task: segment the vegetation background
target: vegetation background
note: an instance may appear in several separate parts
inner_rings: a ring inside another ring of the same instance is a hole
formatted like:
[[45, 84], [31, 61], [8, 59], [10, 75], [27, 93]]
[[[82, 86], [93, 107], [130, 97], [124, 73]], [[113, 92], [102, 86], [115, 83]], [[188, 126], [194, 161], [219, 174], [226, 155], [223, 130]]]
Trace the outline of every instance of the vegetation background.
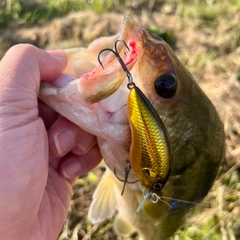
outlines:
[[[240, 240], [240, 105], [240, 1], [236, 0], [140, 0], [34, 0], [1, 0], [0, 5], [0, 59], [8, 48], [17, 43], [30, 43], [42, 48], [49, 49], [66, 48], [80, 46], [86, 46], [93, 40], [101, 36], [112, 35], [116, 33], [124, 16], [129, 13], [135, 18], [139, 25], [160, 36], [171, 45], [179, 58], [196, 78], [202, 88], [215, 105], [224, 123], [226, 138], [226, 159], [222, 166], [221, 173], [205, 200], [189, 215], [186, 224], [174, 234], [171, 240]], [[115, 235], [112, 229], [112, 220], [107, 221], [99, 225], [92, 226], [86, 218], [88, 207], [91, 201], [91, 195], [104, 169], [98, 168], [84, 177], [79, 179], [75, 185], [73, 198], [70, 205], [68, 217], [58, 240], [77, 239], [96, 239], [101, 240], [114, 239], [123, 240], [138, 239], [137, 233], [127, 238], [123, 238]]]

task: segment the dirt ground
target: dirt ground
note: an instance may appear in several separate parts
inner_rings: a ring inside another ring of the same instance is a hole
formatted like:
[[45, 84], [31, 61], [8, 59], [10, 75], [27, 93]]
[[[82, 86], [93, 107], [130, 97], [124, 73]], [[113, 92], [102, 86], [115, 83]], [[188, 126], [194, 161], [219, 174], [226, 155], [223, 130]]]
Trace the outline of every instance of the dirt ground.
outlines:
[[[27, 42], [46, 49], [60, 49], [79, 46], [85, 46], [93, 40], [101, 36], [113, 35], [117, 32], [124, 15], [130, 13], [142, 27], [149, 29], [154, 26], [174, 37], [173, 45], [175, 52], [180, 59], [194, 75], [202, 88], [215, 105], [225, 126], [226, 142], [226, 160], [222, 167], [222, 173], [211, 191], [202, 204], [203, 211], [189, 219], [188, 223], [182, 228], [183, 232], [189, 227], [196, 226], [200, 229], [202, 220], [209, 216], [219, 218], [211, 231], [219, 231], [220, 235], [229, 239], [230, 231], [235, 238], [230, 239], [240, 239], [240, 159], [240, 87], [239, 83], [240, 63], [240, 48], [235, 43], [234, 36], [230, 36], [225, 33], [235, 26], [237, 20], [214, 29], [202, 25], [198, 20], [192, 21], [181, 18], [170, 7], [166, 7], [160, 11], [156, 11], [150, 14], [146, 11], [139, 12], [121, 9], [115, 12], [99, 15], [90, 11], [85, 12], [73, 13], [61, 19], [55, 19], [44, 25], [26, 29], [0, 29], [0, 57], [12, 44]], [[107, 221], [100, 225], [93, 226], [87, 221], [86, 217], [92, 193], [104, 169], [99, 168], [83, 178], [79, 179], [74, 187], [74, 194], [70, 206], [69, 215], [59, 239], [105, 239], [123, 239], [113, 233], [111, 221]], [[125, 239], [138, 239], [137, 235]], [[217, 208], [208, 208], [209, 203]], [[192, 237], [187, 239], [200, 239]]]

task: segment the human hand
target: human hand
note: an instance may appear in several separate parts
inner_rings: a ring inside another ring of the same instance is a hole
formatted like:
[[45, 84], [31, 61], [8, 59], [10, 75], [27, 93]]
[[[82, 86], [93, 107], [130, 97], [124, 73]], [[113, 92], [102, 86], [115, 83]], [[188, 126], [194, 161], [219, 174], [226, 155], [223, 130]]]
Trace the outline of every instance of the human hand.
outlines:
[[62, 73], [66, 65], [66, 55], [61, 51], [53, 51], [49, 53], [32, 46], [23, 44], [12, 47], [6, 54], [0, 63], [0, 180], [0, 234], [1, 238], [10, 240], [21, 239], [47, 240], [56, 239], [64, 222], [72, 192], [72, 185], [77, 176], [87, 172], [99, 163], [101, 156], [94, 137], [62, 117], [42, 103], [38, 103], [37, 97], [41, 80], [52, 82]]

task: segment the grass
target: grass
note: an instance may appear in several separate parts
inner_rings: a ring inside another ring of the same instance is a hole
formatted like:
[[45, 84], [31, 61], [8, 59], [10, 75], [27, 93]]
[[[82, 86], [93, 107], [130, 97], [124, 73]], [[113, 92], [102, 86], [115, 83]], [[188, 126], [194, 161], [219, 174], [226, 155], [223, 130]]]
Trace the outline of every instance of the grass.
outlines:
[[[35, 0], [31, 1], [23, 0], [5, 0], [0, 2], [0, 26], [9, 26], [9, 24], [22, 24], [26, 26], [43, 23], [54, 17], [61, 17], [73, 11], [82, 11], [88, 9], [90, 9], [98, 13], [113, 11], [117, 6], [121, 5], [130, 8], [137, 5], [136, 1], [124, 0], [48, 0]], [[239, 14], [240, 8], [240, 2], [237, 0], [231, 0], [227, 1], [221, 0], [218, 1], [214, 0], [196, 0], [192, 1], [188, 0], [168, 0], [159, 2], [155, 0], [151, 2], [153, 6], [158, 4], [163, 5], [168, 5], [178, 10], [175, 12], [180, 15], [182, 19], [186, 18], [200, 21], [204, 26], [214, 26], [219, 23], [219, 18], [224, 17], [224, 20], [231, 20], [235, 15]]]
[[[83, 11], [90, 8], [96, 13], [107, 13], [113, 11], [116, 7], [120, 7], [122, 14], [129, 11], [136, 17], [141, 16], [144, 20], [144, 16], [148, 16], [150, 22], [152, 17], [155, 21], [146, 25], [148, 29], [176, 46], [177, 55], [187, 68], [196, 75], [202, 87], [215, 105], [225, 125], [226, 143], [226, 160], [222, 168], [222, 173], [215, 183], [205, 200], [196, 208], [183, 227], [177, 231], [171, 240], [235, 240], [240, 239], [240, 137], [240, 109], [239, 105], [240, 99], [240, 89], [239, 85], [240, 73], [240, 1], [236, 0], [173, 0], [151, 1], [152, 7], [148, 9], [149, 1], [138, 1], [122, 0], [91, 0], [87, 1], [81, 0], [77, 1], [63, 0], [57, 1], [52, 0], [48, 1], [44, 0], [32, 1], [34, 4], [27, 4], [27, 1], [7, 0], [0, 2], [0, 28], [10, 28], [14, 25], [30, 28], [34, 25], [42, 25], [51, 19], [64, 16], [71, 12]], [[75, 188], [84, 187], [83, 194], [75, 196], [81, 200], [91, 189], [91, 184], [95, 183], [96, 177], [93, 173], [84, 178], [77, 181]], [[112, 225], [109, 223], [104, 226], [100, 226], [92, 239], [100, 239], [100, 235], [107, 233]], [[174, 19], [174, 24], [156, 20], [160, 16], [165, 19]], [[91, 232], [91, 225], [87, 223], [86, 231]], [[86, 207], [78, 211], [85, 211]], [[78, 219], [82, 219], [82, 214]], [[124, 239], [119, 236], [119, 240]]]
[[196, 208], [195, 212], [187, 222], [183, 229], [177, 231], [171, 239], [174, 240], [183, 240], [187, 239], [192, 240], [217, 240], [221, 239], [228, 240], [232, 240], [239, 239], [239, 235], [235, 236], [236, 232], [240, 229], [239, 203], [240, 199], [239, 182], [239, 175], [236, 170], [231, 174], [226, 174], [224, 178], [220, 178], [214, 185], [213, 189], [202, 204]]
[[89, 9], [93, 10], [97, 13], [101, 13], [111, 11], [114, 6], [120, 4], [124, 4], [125, 0], [119, 0], [115, 1], [111, 0], [57, 0], [59, 1], [53, 0], [35, 0], [31, 1], [23, 0], [6, 0], [0, 2], [0, 27], [7, 27], [11, 25], [19, 25], [30, 26], [44, 23], [50, 19], [57, 17], [62, 17], [71, 12], [76, 11], [81, 11]]
[[[240, 239], [240, 175], [239, 171], [240, 167], [239, 161], [240, 157], [239, 153], [235, 154], [239, 146], [239, 114], [237, 113], [239, 109], [236, 98], [240, 91], [238, 83], [240, 68], [239, 60], [240, 34], [240, 28], [239, 24], [240, 16], [240, 2], [235, 0], [225, 1], [193, 1], [181, 0], [175, 2], [174, 7], [183, 30], [178, 31], [186, 32], [185, 37], [190, 39], [189, 49], [187, 47], [184, 53], [180, 52], [179, 57], [194, 74], [200, 79], [200, 83], [205, 82], [207, 87], [204, 89], [216, 106], [221, 116], [225, 126], [226, 142], [226, 162], [221, 175], [204, 201], [198, 206], [193, 214], [188, 220], [183, 228], [178, 230], [171, 240], [232, 240]], [[216, 89], [211, 89], [210, 82], [216, 82]], [[167, 1], [168, 5], [174, 1]], [[194, 30], [198, 35], [194, 36]], [[229, 124], [233, 126], [228, 129]], [[218, 90], [218, 84], [221, 85]]]

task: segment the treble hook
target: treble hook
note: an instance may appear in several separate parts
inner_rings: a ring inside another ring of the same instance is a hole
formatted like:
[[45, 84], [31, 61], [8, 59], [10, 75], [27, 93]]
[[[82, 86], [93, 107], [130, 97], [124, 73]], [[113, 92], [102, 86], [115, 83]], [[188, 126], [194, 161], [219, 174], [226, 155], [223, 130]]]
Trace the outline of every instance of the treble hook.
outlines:
[[131, 184], [136, 183], [138, 180], [131, 182], [128, 181], [129, 171], [130, 173], [131, 168], [131, 164], [129, 160], [127, 160], [126, 163], [125, 172], [125, 176], [124, 180], [120, 179], [117, 175], [116, 173], [116, 169], [114, 167], [114, 174], [117, 178], [119, 180], [122, 182], [124, 182], [123, 188], [122, 190], [121, 197], [123, 194], [125, 189], [126, 183]]
[[101, 56], [102, 52], [106, 51], [110, 51], [115, 55], [119, 62], [122, 68], [126, 73], [129, 83], [128, 84], [128, 88], [131, 88], [135, 86], [131, 73], [129, 72], [126, 65], [120, 55], [117, 49], [117, 46], [118, 42], [122, 42], [128, 50], [129, 52], [130, 50], [125, 41], [121, 39], [118, 39], [115, 43], [114, 47], [115, 51], [113, 49], [109, 48], [102, 49], [98, 54], [98, 61], [103, 69], [104, 69], [104, 67], [100, 59], [100, 54]]

